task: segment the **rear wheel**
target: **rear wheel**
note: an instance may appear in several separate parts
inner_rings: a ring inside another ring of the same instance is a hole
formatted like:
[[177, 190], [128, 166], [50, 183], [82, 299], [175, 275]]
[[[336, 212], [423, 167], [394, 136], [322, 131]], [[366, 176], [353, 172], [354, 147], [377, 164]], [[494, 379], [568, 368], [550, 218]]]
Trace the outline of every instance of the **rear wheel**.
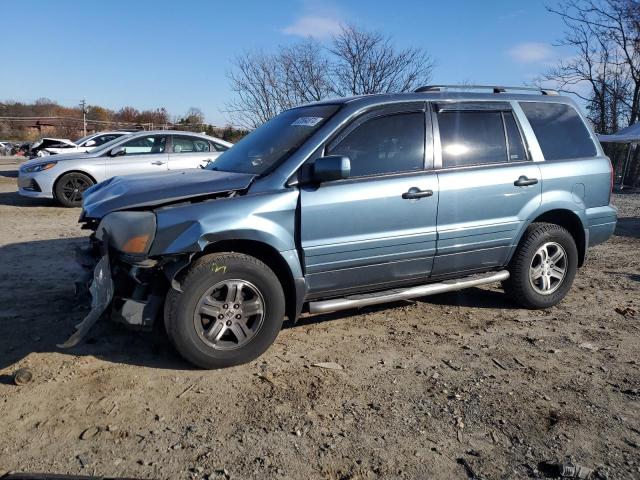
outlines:
[[281, 328], [285, 312], [284, 294], [278, 278], [268, 266], [251, 256], [233, 253], [219, 253], [204, 256], [195, 262], [181, 282], [181, 293], [172, 288], [168, 293], [165, 305], [165, 325], [172, 344], [186, 360], [202, 368], [220, 368], [249, 362], [264, 353], [276, 338]]
[[511, 277], [503, 283], [506, 293], [517, 303], [526, 308], [536, 309], [547, 308], [558, 304], [566, 295], [571, 287], [576, 273], [578, 261], [578, 253], [574, 238], [566, 229], [556, 224], [540, 223], [534, 223], [526, 231], [509, 267]]
[[87, 175], [77, 172], [64, 174], [56, 183], [55, 190], [55, 197], [64, 207], [78, 207], [82, 205], [82, 195], [85, 190], [94, 184], [93, 180]]

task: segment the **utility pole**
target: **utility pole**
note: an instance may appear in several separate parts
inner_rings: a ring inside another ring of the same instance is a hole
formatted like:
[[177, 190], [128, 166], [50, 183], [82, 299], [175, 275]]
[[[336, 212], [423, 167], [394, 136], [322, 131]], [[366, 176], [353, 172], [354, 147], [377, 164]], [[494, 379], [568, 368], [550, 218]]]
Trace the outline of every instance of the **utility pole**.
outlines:
[[82, 106], [83, 120], [83, 136], [86, 136], [87, 134], [86, 109], [86, 101], [83, 99], [80, 103], [81, 108]]

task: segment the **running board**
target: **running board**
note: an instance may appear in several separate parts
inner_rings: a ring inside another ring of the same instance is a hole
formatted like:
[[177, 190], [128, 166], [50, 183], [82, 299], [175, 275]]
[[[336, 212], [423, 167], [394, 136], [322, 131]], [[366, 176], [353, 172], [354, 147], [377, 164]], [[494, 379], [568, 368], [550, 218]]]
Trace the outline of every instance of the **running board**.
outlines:
[[482, 275], [477, 275], [455, 279], [403, 289], [397, 289], [361, 295], [353, 295], [341, 298], [310, 302], [309, 305], [309, 312], [313, 314], [320, 313], [324, 313], [341, 310], [403, 300], [458, 290], [501, 281], [508, 279], [510, 275], [506, 269], [501, 271]]

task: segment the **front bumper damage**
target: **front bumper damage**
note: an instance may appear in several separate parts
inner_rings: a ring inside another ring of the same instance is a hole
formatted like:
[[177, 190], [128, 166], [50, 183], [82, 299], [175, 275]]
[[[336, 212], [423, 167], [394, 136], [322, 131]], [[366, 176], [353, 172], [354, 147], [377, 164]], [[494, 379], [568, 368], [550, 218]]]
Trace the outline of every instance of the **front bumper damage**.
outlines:
[[[114, 286], [111, 274], [109, 255], [108, 248], [104, 246], [104, 251], [101, 257], [95, 266], [93, 273], [93, 278], [88, 289], [91, 296], [91, 309], [83, 321], [76, 326], [76, 331], [62, 344], [57, 345], [60, 348], [71, 348], [77, 345], [84, 337], [104, 312], [111, 302], [114, 292]], [[86, 266], [84, 252], [80, 252], [77, 256], [82, 266]]]
[[92, 238], [92, 246], [79, 248], [76, 253], [76, 261], [88, 272], [76, 285], [76, 293], [82, 298], [87, 291], [91, 297], [91, 310], [77, 326], [75, 331], [66, 342], [58, 345], [59, 348], [71, 348], [79, 344], [96, 322], [104, 315], [108, 313], [111, 320], [131, 328], [147, 330], [151, 329], [159, 313], [162, 309], [167, 290], [171, 284], [175, 284], [174, 277], [179, 270], [188, 264], [190, 255], [168, 257], [160, 261], [148, 259], [128, 259], [112, 249], [104, 242]]

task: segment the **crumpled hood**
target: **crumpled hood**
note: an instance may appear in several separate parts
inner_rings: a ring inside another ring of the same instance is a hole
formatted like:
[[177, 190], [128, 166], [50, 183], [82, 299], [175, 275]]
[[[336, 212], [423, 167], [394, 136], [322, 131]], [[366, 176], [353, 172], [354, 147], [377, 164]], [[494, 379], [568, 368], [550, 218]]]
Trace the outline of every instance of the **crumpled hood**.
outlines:
[[255, 176], [251, 174], [225, 172], [202, 169], [190, 169], [169, 171], [160, 173], [143, 174], [115, 177], [95, 185], [86, 190], [83, 195], [83, 202], [84, 218], [100, 219], [109, 213], [114, 211], [134, 208], [155, 206], [191, 198], [247, 188]]
[[46, 147], [50, 147], [56, 145], [67, 145], [75, 147], [78, 145], [67, 139], [53, 138], [43, 138], [31, 144], [31, 150], [42, 146]]

